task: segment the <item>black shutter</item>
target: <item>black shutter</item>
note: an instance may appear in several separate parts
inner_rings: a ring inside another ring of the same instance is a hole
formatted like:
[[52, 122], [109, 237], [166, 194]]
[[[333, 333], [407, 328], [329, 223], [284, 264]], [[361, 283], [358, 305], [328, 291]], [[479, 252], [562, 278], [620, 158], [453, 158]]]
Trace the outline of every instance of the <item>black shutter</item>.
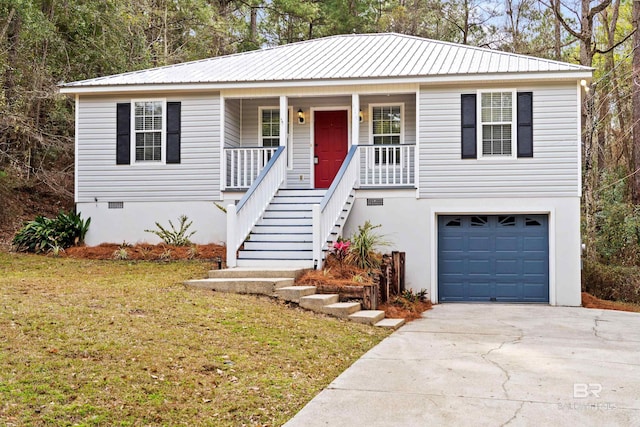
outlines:
[[532, 92], [517, 92], [517, 157], [533, 157], [533, 140], [532, 117]]
[[167, 146], [166, 151], [166, 163], [180, 163], [181, 159], [180, 151], [181, 139], [181, 102], [167, 102], [167, 127], [166, 142]]
[[476, 94], [461, 94], [461, 148], [462, 158], [465, 159], [477, 158], [477, 141], [476, 122], [477, 118], [476, 111]]
[[130, 164], [130, 157], [131, 151], [130, 147], [131, 139], [130, 135], [131, 127], [131, 103], [117, 103], [117, 131], [116, 154], [116, 164], [120, 165], [123, 164]]

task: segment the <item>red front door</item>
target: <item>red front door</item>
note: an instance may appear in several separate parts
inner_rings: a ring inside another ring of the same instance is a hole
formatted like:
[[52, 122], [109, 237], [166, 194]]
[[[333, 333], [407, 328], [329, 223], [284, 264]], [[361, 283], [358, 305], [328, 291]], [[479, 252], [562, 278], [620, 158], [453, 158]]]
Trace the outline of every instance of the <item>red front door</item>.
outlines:
[[315, 163], [315, 188], [329, 188], [332, 182], [340, 168], [347, 154], [348, 142], [348, 113], [345, 109], [340, 111], [316, 111], [314, 115], [314, 143], [315, 145], [314, 154], [316, 158]]

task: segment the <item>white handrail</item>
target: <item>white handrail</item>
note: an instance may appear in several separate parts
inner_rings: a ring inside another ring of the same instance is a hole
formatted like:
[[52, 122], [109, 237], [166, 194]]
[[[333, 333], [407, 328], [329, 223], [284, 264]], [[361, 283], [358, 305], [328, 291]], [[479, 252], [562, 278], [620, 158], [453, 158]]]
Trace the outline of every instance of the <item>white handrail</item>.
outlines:
[[412, 186], [415, 184], [415, 144], [395, 144], [393, 145], [359, 145], [362, 168], [360, 179], [360, 183], [362, 187], [379, 187]]
[[227, 206], [227, 267], [233, 267], [237, 266], [237, 259], [236, 252], [261, 216], [286, 178], [287, 164], [286, 147], [282, 146], [276, 150], [244, 196], [237, 205], [231, 204]]
[[328, 239], [339, 218], [350, 195], [358, 184], [359, 166], [359, 156], [356, 155], [357, 151], [357, 146], [352, 146], [339, 171], [327, 192], [319, 205], [314, 205], [312, 210], [313, 226], [313, 250], [314, 264], [318, 269], [322, 268], [323, 261], [322, 257], [322, 253]]
[[226, 165], [225, 188], [249, 188], [273, 156], [278, 147], [245, 147], [241, 148], [224, 148]]

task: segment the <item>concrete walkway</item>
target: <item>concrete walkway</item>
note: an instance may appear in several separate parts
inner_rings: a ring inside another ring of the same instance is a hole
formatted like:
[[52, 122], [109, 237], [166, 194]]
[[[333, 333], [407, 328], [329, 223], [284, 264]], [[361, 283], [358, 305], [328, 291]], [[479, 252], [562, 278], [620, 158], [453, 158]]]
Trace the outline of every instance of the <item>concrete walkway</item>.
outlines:
[[404, 326], [366, 354], [343, 373], [287, 423], [286, 427], [341, 426], [395, 426], [472, 425], [503, 426], [640, 426], [640, 314], [603, 310], [527, 305], [446, 304], [437, 306], [421, 319]]

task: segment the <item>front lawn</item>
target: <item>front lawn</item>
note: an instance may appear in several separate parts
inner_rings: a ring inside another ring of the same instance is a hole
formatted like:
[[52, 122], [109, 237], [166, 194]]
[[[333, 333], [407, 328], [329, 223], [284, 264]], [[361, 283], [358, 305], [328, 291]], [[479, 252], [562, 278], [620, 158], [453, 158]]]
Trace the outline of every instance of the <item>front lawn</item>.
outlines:
[[205, 277], [209, 264], [197, 261], [168, 263], [82, 260], [0, 253], [0, 425], [111, 425], [203, 425], [228, 426], [281, 425], [355, 360], [390, 333], [385, 330], [329, 318], [287, 306], [269, 298], [207, 292], [183, 287], [182, 280]]

